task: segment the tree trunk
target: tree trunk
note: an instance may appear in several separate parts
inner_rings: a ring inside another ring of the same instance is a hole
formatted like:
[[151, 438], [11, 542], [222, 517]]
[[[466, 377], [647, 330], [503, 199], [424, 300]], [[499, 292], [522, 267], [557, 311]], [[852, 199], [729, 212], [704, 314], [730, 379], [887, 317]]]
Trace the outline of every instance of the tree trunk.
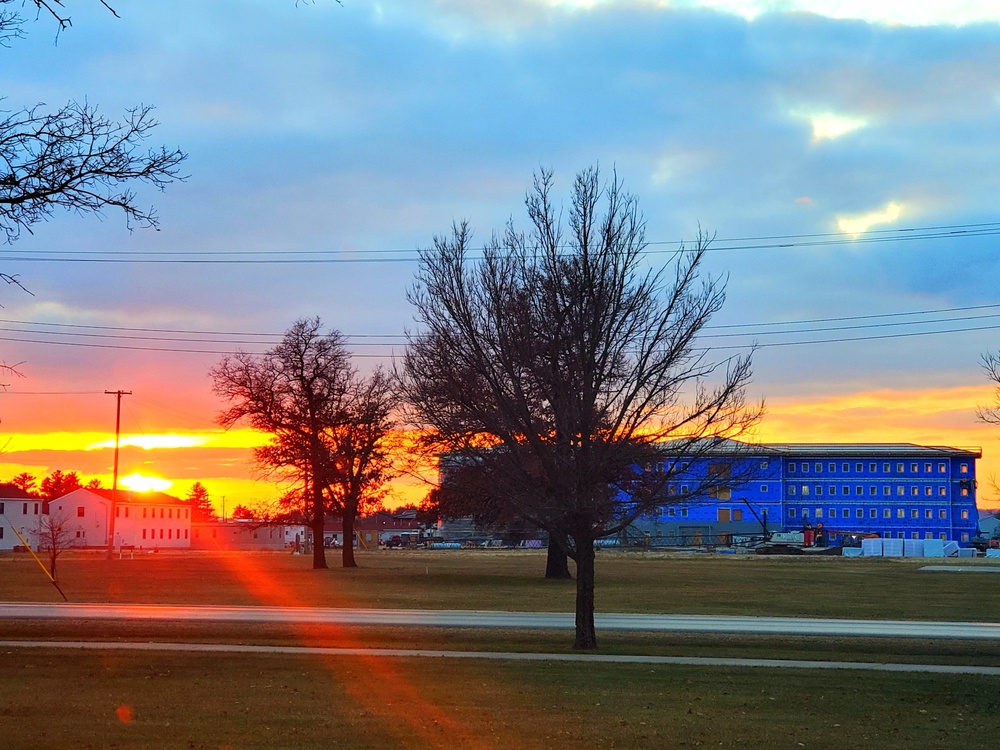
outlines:
[[546, 579], [566, 580], [573, 578], [568, 566], [568, 555], [564, 546], [555, 540], [553, 535], [550, 532], [547, 550], [547, 557], [545, 575]]
[[354, 568], [358, 567], [354, 555], [354, 529], [356, 517], [355, 513], [345, 511], [342, 516], [343, 538], [342, 563], [343, 568]]
[[595, 553], [593, 539], [585, 537], [576, 536], [577, 593], [576, 598], [576, 636], [573, 648], [591, 650], [597, 648], [596, 632], [594, 622]]
[[313, 569], [327, 569], [328, 565], [326, 560], [324, 543], [325, 523], [325, 503], [320, 486], [314, 483], [313, 488], [312, 506], [313, 554]]

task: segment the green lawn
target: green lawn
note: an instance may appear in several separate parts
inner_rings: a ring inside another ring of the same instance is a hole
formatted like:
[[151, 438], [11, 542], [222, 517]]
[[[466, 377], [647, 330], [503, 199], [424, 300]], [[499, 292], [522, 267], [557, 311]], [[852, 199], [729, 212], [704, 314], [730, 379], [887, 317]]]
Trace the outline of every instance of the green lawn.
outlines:
[[[360, 569], [338, 569], [339, 558], [331, 554], [329, 570], [312, 571], [310, 557], [281, 554], [164, 553], [108, 562], [101, 554], [68, 555], [59, 561], [59, 581], [71, 602], [115, 602], [513, 610], [573, 611], [575, 582], [543, 580], [544, 553], [532, 552], [382, 550], [358, 553]], [[678, 554], [658, 556], [603, 551], [597, 556], [597, 611], [945, 620], [1000, 621], [1000, 598], [991, 594], [1000, 584], [1000, 573], [933, 572], [920, 569], [931, 564], [1000, 570], [1000, 563], [989, 561], [935, 561], [909, 559], [817, 558]], [[60, 601], [60, 597], [32, 560], [24, 555], [0, 555], [0, 601]]]
[[[0, 746], [7, 748], [333, 748], [680, 748], [713, 746], [759, 748], [993, 748], [1000, 733], [1000, 678], [863, 672], [428, 659], [87, 651], [7, 648], [0, 650]], [[360, 569], [310, 570], [310, 558], [279, 554], [163, 553], [107, 562], [100, 554], [70, 554], [60, 561], [60, 581], [71, 601], [496, 609], [571, 611], [575, 582], [542, 580], [542, 553], [475, 551], [379, 551], [359, 554]], [[740, 614], [1000, 621], [1000, 597], [993, 596], [1000, 574], [920, 571], [927, 561], [691, 555], [649, 556], [601, 551], [597, 560], [599, 611]], [[566, 632], [203, 623], [0, 621], [1, 639], [230, 642], [263, 644], [569, 652], [572, 635]], [[612, 653], [1000, 665], [1000, 642], [804, 638], [638, 633], [599, 633], [601, 652]], [[60, 601], [58, 594], [28, 557], [0, 555], [0, 601]]]
[[417, 659], [305, 658], [288, 656], [61, 652], [18, 650], [0, 652], [0, 713], [4, 730], [3, 747], [12, 750], [45, 748], [262, 748], [488, 748], [492, 749], [745, 747], [750, 748], [900, 748], [993, 748], [1000, 729], [1000, 680], [980, 677], [782, 670], [550, 663], [528, 663]]

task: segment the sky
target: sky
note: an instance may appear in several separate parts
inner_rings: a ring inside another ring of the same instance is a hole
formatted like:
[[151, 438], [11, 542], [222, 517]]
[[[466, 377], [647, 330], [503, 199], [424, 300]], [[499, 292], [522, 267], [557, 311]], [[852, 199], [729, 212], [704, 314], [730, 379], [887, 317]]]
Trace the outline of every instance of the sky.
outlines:
[[[414, 315], [406, 299], [418, 250], [465, 218], [482, 241], [509, 219], [524, 227], [523, 199], [537, 169], [553, 169], [558, 197], [566, 196], [575, 172], [595, 164], [637, 196], [647, 223], [648, 264], [660, 265], [701, 230], [715, 237], [705, 272], [728, 279], [728, 299], [702, 340], [722, 357], [757, 342], [751, 396], [768, 404], [757, 438], [767, 442], [900, 442], [982, 448], [980, 506], [1000, 505], [987, 479], [1000, 471], [1000, 429], [976, 422], [975, 409], [993, 399], [979, 357], [1000, 347], [998, 183], [1000, 160], [1000, 7], [993, 1], [899, 3], [887, 0], [361, 0], [114, 3], [119, 19], [97, 4], [69, 1], [73, 26], [60, 33], [45, 15], [28, 24], [27, 37], [0, 51], [0, 109], [87, 100], [111, 118], [138, 104], [153, 104], [159, 124], [151, 144], [184, 149], [187, 180], [160, 193], [139, 188], [139, 201], [156, 206], [161, 229], [128, 231], [123, 216], [60, 214], [0, 250], [0, 271], [17, 275], [27, 290], [0, 288], [0, 359], [18, 370], [0, 394], [0, 479], [61, 469], [111, 484], [116, 398], [104, 391], [123, 390], [120, 475], [161, 479], [158, 488], [182, 497], [200, 480], [219, 507], [271, 502], [281, 491], [251, 467], [250, 452], [263, 438], [245, 429], [220, 430], [209, 371], [228, 351], [265, 351], [298, 318], [314, 316], [347, 335], [362, 371], [399, 354]], [[400, 482], [391, 503], [418, 500], [427, 488]]]

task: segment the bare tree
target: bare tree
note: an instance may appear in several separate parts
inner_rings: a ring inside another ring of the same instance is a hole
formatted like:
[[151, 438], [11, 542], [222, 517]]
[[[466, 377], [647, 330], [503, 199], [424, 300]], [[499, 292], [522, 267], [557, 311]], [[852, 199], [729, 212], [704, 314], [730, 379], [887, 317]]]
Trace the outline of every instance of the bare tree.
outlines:
[[344, 420], [326, 435], [324, 443], [327, 449], [326, 492], [330, 509], [342, 518], [344, 537], [342, 554], [344, 567], [356, 567], [353, 545], [354, 528], [357, 517], [381, 508], [387, 482], [393, 477], [393, 433], [395, 423], [392, 417], [398, 406], [398, 397], [394, 382], [383, 370], [377, 368], [368, 378], [353, 372], [346, 399]]
[[215, 392], [232, 406], [219, 415], [219, 423], [228, 428], [244, 420], [253, 428], [272, 435], [271, 444], [255, 450], [255, 461], [263, 468], [277, 473], [279, 479], [291, 477], [301, 483], [314, 536], [313, 568], [327, 568], [323, 543], [326, 504], [323, 476], [326, 459], [324, 434], [343, 421], [343, 406], [351, 373], [350, 358], [342, 335], [336, 331], [322, 334], [320, 318], [296, 321], [276, 347], [259, 356], [241, 352], [225, 357], [219, 365], [211, 370]]
[[[751, 355], [719, 358], [697, 345], [697, 336], [725, 300], [725, 279], [703, 277], [700, 267], [709, 241], [701, 236], [695, 248], [679, 250], [668, 267], [652, 270], [645, 265], [644, 223], [635, 198], [624, 191], [616, 176], [605, 185], [594, 167], [576, 176], [568, 209], [568, 231], [551, 199], [552, 173], [541, 172], [526, 199], [531, 231], [518, 231], [512, 221], [481, 249], [473, 246], [470, 228], [464, 222], [422, 252], [415, 285], [409, 294], [420, 330], [411, 334], [403, 363], [405, 390], [418, 425], [452, 463], [476, 466], [503, 478], [504, 502], [566, 544], [577, 568], [576, 648], [597, 648], [594, 620], [595, 540], [629, 526], [635, 519], [666, 503], [664, 484], [694, 461], [703, 461], [728, 438], [739, 437], [759, 419], [764, 405], [747, 405], [745, 391], [751, 376]], [[691, 494], [737, 479], [721, 472], [704, 472], [706, 479]], [[663, 461], [663, 471], [643, 472], [642, 468]]]
[[58, 558], [67, 550], [77, 545], [75, 522], [71, 525], [71, 518], [66, 510], [56, 510], [50, 505], [47, 513], [40, 515], [36, 533], [38, 549], [47, 555], [49, 564], [49, 574], [54, 583], [58, 581], [56, 566]]
[[[148, 104], [130, 108], [120, 120], [106, 118], [94, 105], [72, 101], [53, 111], [40, 104], [17, 110], [0, 110], [0, 228], [9, 244], [38, 222], [49, 219], [57, 209], [101, 216], [107, 208], [122, 210], [128, 227], [157, 227], [155, 210], [140, 204], [133, 187], [141, 182], [161, 190], [172, 182], [184, 179], [179, 167], [187, 155], [178, 149], [150, 148], [145, 145], [157, 123]], [[26, 19], [13, 9], [16, 0], [0, 0], [0, 46], [9, 46], [10, 41], [23, 36]], [[62, 0], [18, 0], [18, 4], [53, 17], [60, 31], [72, 25], [69, 17], [63, 14]], [[15, 276], [0, 275], [8, 283], [19, 283]], [[104, 0], [95, 0], [116, 15]]]

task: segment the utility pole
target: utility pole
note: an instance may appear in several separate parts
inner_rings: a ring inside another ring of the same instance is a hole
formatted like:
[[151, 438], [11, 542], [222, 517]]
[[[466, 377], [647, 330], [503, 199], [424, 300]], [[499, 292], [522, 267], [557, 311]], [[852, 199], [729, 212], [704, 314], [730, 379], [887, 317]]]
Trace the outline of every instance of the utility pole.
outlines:
[[107, 559], [113, 559], [115, 531], [115, 516], [117, 508], [117, 486], [119, 463], [120, 424], [121, 408], [121, 400], [123, 395], [132, 395], [131, 391], [116, 390], [118, 391], [105, 391], [105, 395], [116, 395], [116, 416], [114, 462], [113, 467], [113, 482], [108, 529], [109, 533]]

